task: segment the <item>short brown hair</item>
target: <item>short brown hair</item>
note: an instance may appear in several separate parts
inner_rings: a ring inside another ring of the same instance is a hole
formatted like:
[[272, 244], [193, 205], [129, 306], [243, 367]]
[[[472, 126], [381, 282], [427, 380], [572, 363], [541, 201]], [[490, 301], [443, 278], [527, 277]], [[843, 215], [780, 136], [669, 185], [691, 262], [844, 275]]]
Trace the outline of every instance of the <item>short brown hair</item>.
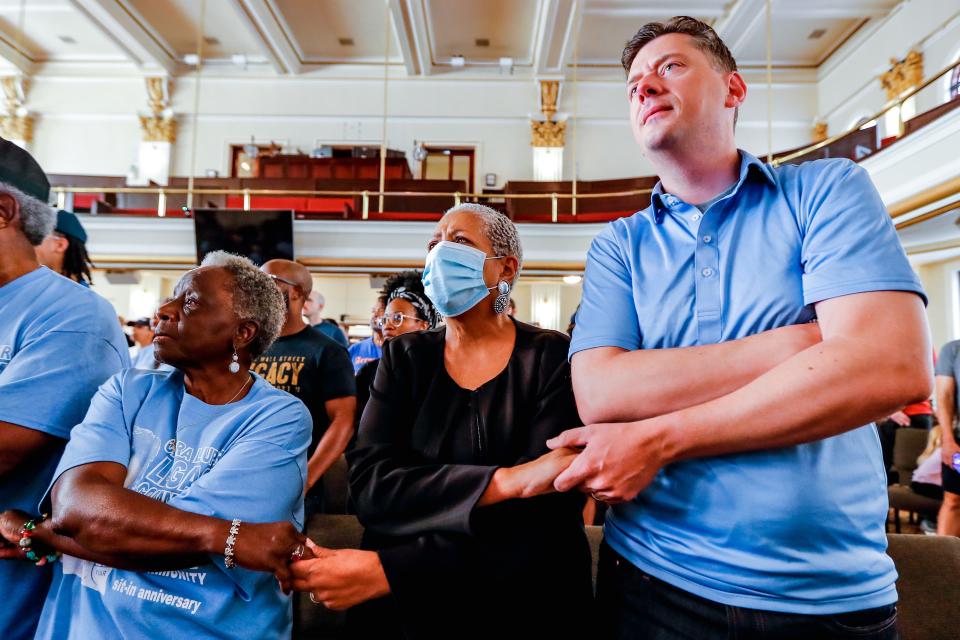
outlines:
[[663, 23], [655, 22], [648, 23], [641, 27], [626, 45], [622, 54], [621, 63], [628, 74], [638, 52], [651, 41], [660, 36], [673, 33], [685, 34], [693, 38], [695, 42], [695, 46], [712, 59], [719, 71], [732, 72], [737, 70], [737, 64], [729, 49], [712, 28], [708, 24], [688, 16], [676, 16]]

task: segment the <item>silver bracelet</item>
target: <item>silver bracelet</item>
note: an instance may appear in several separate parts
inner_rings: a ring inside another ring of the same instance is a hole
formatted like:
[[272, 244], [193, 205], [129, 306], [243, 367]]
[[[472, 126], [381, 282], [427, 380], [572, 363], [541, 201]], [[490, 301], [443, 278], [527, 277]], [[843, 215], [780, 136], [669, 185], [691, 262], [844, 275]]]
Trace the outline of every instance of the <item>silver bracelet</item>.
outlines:
[[226, 539], [226, 544], [224, 552], [224, 563], [227, 569], [234, 569], [236, 566], [234, 546], [238, 535], [241, 523], [241, 519], [233, 519], [231, 525], [228, 536]]

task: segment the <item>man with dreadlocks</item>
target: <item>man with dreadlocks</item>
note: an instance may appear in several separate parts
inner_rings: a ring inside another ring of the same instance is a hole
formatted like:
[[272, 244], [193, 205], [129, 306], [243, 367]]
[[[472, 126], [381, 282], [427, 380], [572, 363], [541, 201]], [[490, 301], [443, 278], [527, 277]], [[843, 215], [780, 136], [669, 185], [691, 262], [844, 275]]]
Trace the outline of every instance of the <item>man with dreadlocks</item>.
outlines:
[[64, 210], [58, 210], [55, 228], [52, 233], [46, 236], [40, 245], [35, 247], [37, 258], [40, 263], [57, 273], [88, 287], [93, 283], [90, 269], [93, 265], [86, 250], [87, 235], [75, 214]]

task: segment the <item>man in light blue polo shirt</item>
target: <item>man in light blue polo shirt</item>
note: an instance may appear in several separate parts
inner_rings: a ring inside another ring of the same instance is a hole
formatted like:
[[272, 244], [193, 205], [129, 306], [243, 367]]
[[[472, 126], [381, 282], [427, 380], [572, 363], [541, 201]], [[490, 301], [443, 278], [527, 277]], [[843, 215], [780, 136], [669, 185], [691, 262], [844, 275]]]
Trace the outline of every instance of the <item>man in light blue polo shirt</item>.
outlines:
[[598, 596], [606, 638], [895, 638], [896, 571], [885, 551], [886, 484], [878, 438], [869, 422], [930, 395], [932, 367], [922, 288], [908, 263], [884, 207], [865, 171], [845, 159], [774, 168], [735, 147], [733, 124], [747, 90], [729, 51], [709, 26], [690, 17], [645, 25], [627, 46], [623, 58], [633, 134], [662, 178], [647, 209], [610, 224], [594, 241], [587, 257], [583, 298], [571, 347], [573, 382], [584, 427], [561, 434], [549, 446], [581, 446], [584, 451], [555, 482], [557, 490], [579, 489], [611, 504], [601, 556]]
[[[126, 345], [111, 304], [87, 288], [39, 265], [34, 249], [52, 232], [56, 214], [46, 203], [50, 187], [40, 167], [24, 150], [0, 138], [0, 512], [16, 508], [33, 515], [60, 458], [73, 426], [81, 421], [98, 386], [130, 363]], [[52, 577], [52, 566], [36, 567], [1, 539], [0, 549], [14, 558], [0, 560], [0, 636], [6, 640], [25, 640], [32, 637]]]

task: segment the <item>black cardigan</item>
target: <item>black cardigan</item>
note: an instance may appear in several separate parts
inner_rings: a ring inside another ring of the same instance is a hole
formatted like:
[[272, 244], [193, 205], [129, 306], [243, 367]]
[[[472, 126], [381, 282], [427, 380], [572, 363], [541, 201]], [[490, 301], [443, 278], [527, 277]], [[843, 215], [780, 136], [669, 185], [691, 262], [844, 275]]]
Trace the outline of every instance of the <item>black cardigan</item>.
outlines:
[[354, 609], [348, 618], [359, 636], [381, 634], [418, 638], [496, 635], [509, 637], [555, 630], [565, 637], [586, 624], [591, 604], [590, 553], [581, 522], [582, 496], [576, 493], [551, 495], [475, 508], [496, 469], [531, 460], [547, 452], [546, 439], [580, 424], [571, 387], [567, 336], [516, 322], [516, 343], [506, 369], [473, 392], [459, 387], [446, 372], [443, 359], [445, 328], [403, 335], [387, 342], [361, 422], [356, 448], [348, 454], [351, 494], [365, 531], [363, 548], [378, 550], [393, 595]]

